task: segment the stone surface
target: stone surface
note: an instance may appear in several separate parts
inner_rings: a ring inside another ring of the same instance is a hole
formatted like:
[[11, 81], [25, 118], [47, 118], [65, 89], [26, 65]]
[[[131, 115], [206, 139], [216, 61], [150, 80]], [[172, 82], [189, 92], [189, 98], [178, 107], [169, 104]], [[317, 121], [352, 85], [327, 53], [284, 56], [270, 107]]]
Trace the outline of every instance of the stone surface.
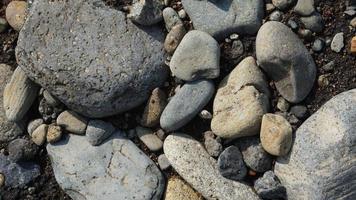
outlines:
[[5, 184], [5, 177], [1, 172], [0, 174], [0, 188], [2, 188]]
[[277, 10], [275, 11], [273, 11], [270, 15], [269, 17], [270, 21], [281, 21], [283, 18], [283, 13], [281, 11]]
[[310, 54], [301, 41], [287, 26], [279, 22], [266, 22], [259, 31], [256, 40], [256, 53], [258, 62], [271, 79], [275, 81], [276, 88], [283, 97], [290, 102], [295, 103], [302, 101], [309, 93], [313, 86], [316, 75], [316, 67], [313, 59]]
[[314, 0], [298, 0], [296, 5], [294, 9], [294, 11], [300, 15], [304, 16], [308, 16], [312, 14], [315, 10], [314, 5]]
[[188, 0], [182, 0], [183, 7], [189, 16], [193, 23], [194, 28], [198, 30], [205, 31], [213, 36], [218, 39], [222, 39], [228, 36], [232, 33], [247, 34], [255, 34], [258, 30], [262, 23], [262, 20], [264, 16], [264, 1], [260, 0], [234, 0], [212, 1]]
[[263, 176], [256, 180], [254, 184], [254, 187], [259, 196], [264, 199], [287, 199], [286, 194], [286, 190], [281, 184], [279, 180], [272, 171], [268, 171], [263, 174]]
[[237, 181], [241, 180], [245, 177], [247, 173], [247, 169], [243, 160], [242, 155], [239, 149], [235, 146], [231, 146], [227, 148], [221, 153], [221, 154], [218, 159], [218, 165], [220, 174], [226, 178]]
[[210, 131], [208, 131], [204, 133], [204, 146], [207, 152], [208, 152], [210, 156], [214, 157], [218, 157], [221, 152], [223, 151], [223, 147], [220, 139], [216, 138], [215, 137], [214, 133]]
[[46, 138], [47, 140], [47, 142], [51, 143], [55, 143], [59, 141], [61, 139], [62, 135], [62, 130], [60, 126], [57, 126], [52, 124], [48, 126]]
[[167, 189], [165, 195], [164, 200], [203, 200], [203, 198], [194, 191], [189, 185], [179, 178], [175, 177], [173, 177], [168, 180]]
[[163, 129], [167, 131], [173, 131], [178, 129], [185, 125], [199, 113], [209, 101], [213, 95], [215, 90], [214, 85], [211, 81], [203, 80], [187, 83], [174, 95], [164, 110], [161, 116], [160, 120], [160, 124]]
[[171, 166], [166, 156], [164, 155], [166, 154], [162, 154], [158, 157], [157, 161], [159, 166], [161, 170], [165, 170], [169, 168]]
[[75, 200], [80, 200], [84, 199], [91, 200], [103, 199], [108, 200], [116, 200], [120, 194], [120, 199], [160, 200], [164, 188], [164, 179], [160, 171], [150, 159], [133, 143], [129, 140], [121, 136], [122, 132], [116, 132], [100, 146], [94, 147], [82, 136], [74, 135], [68, 135], [61, 141], [53, 145], [48, 145], [47, 150], [50, 156], [56, 180], [64, 191]]
[[147, 26], [155, 24], [159, 22], [163, 19], [162, 14], [163, 2], [159, 0], [133, 0], [132, 5], [132, 6], [128, 15], [127, 16], [129, 19], [136, 23]]
[[38, 150], [37, 146], [29, 140], [19, 138], [12, 141], [8, 144], [8, 151], [9, 155], [8, 158], [13, 161], [16, 162], [32, 160], [36, 155]]
[[220, 68], [219, 64], [220, 58], [220, 49], [219, 45], [216, 40], [206, 33], [201, 31], [194, 30], [187, 33], [182, 40], [173, 55], [170, 64], [170, 68], [174, 76], [180, 79], [187, 81], [192, 81], [202, 79], [210, 79], [217, 78], [220, 73]]
[[7, 119], [10, 121], [18, 122], [22, 120], [25, 115], [32, 105], [37, 95], [39, 88], [36, 84], [29, 79], [21, 68], [17, 67], [12, 75], [11, 79], [6, 86], [4, 90], [3, 97], [3, 104], [5, 111]]
[[25, 22], [27, 14], [28, 3], [25, 1], [12, 1], [7, 5], [6, 10], [6, 19], [12, 28], [17, 31], [20, 31], [22, 27]]
[[153, 127], [159, 124], [160, 117], [164, 109], [167, 104], [167, 97], [163, 90], [157, 88], [153, 90], [151, 95], [148, 100], [143, 113], [142, 116], [140, 123], [142, 126], [149, 127]]
[[287, 112], [289, 109], [290, 105], [283, 97], [279, 97], [281, 98], [278, 98], [277, 107], [280, 111]]
[[289, 8], [293, 5], [294, 5], [297, 0], [272, 0], [273, 5], [277, 7], [277, 8], [281, 10], [285, 10]]
[[211, 124], [212, 131], [218, 136], [224, 138], [234, 138], [258, 134], [260, 127], [263, 114], [267, 112], [269, 108], [269, 101], [268, 96], [270, 95], [267, 84], [261, 71], [257, 66], [253, 57], [247, 57], [226, 77], [221, 82], [214, 101], [213, 108], [213, 118]]
[[165, 23], [166, 28], [169, 33], [173, 27], [177, 25], [183, 25], [183, 23], [178, 14], [173, 8], [169, 7], [168, 7], [163, 10], [163, 16]]
[[146, 128], [140, 127], [136, 127], [136, 133], [139, 139], [147, 146], [149, 150], [153, 151], [157, 151], [161, 150], [163, 146], [163, 142], [157, 137], [159, 136], [154, 135], [152, 130]]
[[167, 35], [164, 43], [164, 47], [168, 54], [173, 54], [176, 49], [180, 43], [186, 33], [186, 31], [182, 23], [177, 25], [171, 28], [171, 30]]
[[296, 105], [292, 107], [290, 111], [290, 113], [297, 117], [298, 118], [302, 119], [306, 117], [308, 113], [308, 110], [306, 106], [300, 105]]
[[344, 45], [344, 33], [342, 32], [338, 33], [334, 36], [334, 37], [331, 44], [331, 48], [333, 51], [338, 53], [343, 49]]
[[260, 136], [261, 143], [264, 150], [271, 154], [271, 155], [280, 156], [286, 155], [289, 151], [292, 145], [292, 128], [288, 121], [283, 117], [279, 115], [275, 114], [265, 114], [262, 120]]
[[294, 143], [291, 151], [287, 156], [278, 158], [275, 167], [275, 173], [281, 181], [282, 185], [286, 186], [288, 199], [292, 200], [301, 199], [311, 199], [315, 200], [328, 199], [354, 199], [356, 196], [356, 185], [355, 181], [356, 173], [355, 145], [356, 139], [355, 129], [356, 125], [356, 90], [354, 89], [342, 93], [334, 97], [325, 104], [299, 127], [294, 136]]
[[33, 142], [37, 145], [42, 145], [46, 142], [46, 138], [48, 129], [48, 125], [44, 124], [41, 125], [37, 128], [35, 129], [31, 135], [31, 138]]
[[67, 110], [59, 114], [59, 115], [56, 121], [58, 125], [62, 127], [67, 131], [71, 133], [83, 135], [86, 131], [88, 120], [85, 118], [72, 111], [68, 110]]
[[111, 123], [100, 120], [90, 120], [87, 127], [86, 134], [87, 139], [90, 144], [94, 146], [100, 145], [102, 142], [113, 134], [115, 130], [115, 128]]
[[200, 143], [189, 136], [184, 134], [171, 134], [166, 139], [164, 143], [164, 152], [173, 167], [183, 179], [189, 183], [193, 188], [204, 196], [207, 200], [220, 199], [228, 200], [245, 199], [259, 199], [258, 197], [250, 187], [244, 184], [224, 178], [219, 172], [216, 161], [208, 154]]
[[45, 123], [44, 122], [43, 119], [39, 118], [37, 119], [35, 119], [29, 122], [27, 127], [27, 131], [30, 136], [31, 136], [34, 131], [41, 125]]
[[61, 104], [61, 102], [60, 102], [54, 97], [46, 90], [44, 90], [43, 95], [43, 96], [48, 104], [52, 106], [57, 106]]
[[151, 90], [163, 84], [168, 71], [162, 66], [164, 60], [163, 37], [162, 31], [157, 26], [143, 27], [135, 25], [127, 20], [124, 13], [106, 6], [103, 2], [95, 0], [79, 0], [57, 1], [52, 2], [40, 0], [34, 1], [25, 24], [20, 33], [16, 50], [17, 61], [29, 77], [33, 79], [60, 101], [79, 114], [94, 118], [109, 116], [129, 110], [144, 102], [148, 97]]
[[350, 21], [350, 25], [355, 28], [356, 28], [356, 17], [355, 17]]
[[323, 39], [319, 39], [319, 38], [317, 39], [313, 42], [312, 49], [314, 52], [320, 52], [324, 49], [325, 43]]
[[322, 32], [324, 27], [324, 23], [322, 17], [319, 13], [315, 12], [313, 14], [309, 16], [303, 17], [300, 18], [301, 22], [304, 24], [305, 28], [306, 28], [314, 32], [318, 33]]

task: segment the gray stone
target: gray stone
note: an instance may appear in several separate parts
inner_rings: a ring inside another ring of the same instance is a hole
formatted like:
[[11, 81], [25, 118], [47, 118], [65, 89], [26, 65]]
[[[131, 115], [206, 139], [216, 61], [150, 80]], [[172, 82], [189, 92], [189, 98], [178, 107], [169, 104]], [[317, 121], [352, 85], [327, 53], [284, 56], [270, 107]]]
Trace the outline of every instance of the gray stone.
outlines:
[[308, 16], [312, 14], [315, 10], [314, 5], [314, 0], [298, 0], [296, 5], [294, 9], [294, 11], [300, 15], [304, 16]]
[[8, 27], [8, 23], [7, 23], [6, 19], [5, 19], [1, 17], [0, 18], [0, 33], [4, 32], [7, 28]]
[[259, 199], [258, 197], [250, 187], [242, 183], [224, 178], [219, 172], [216, 161], [207, 153], [202, 145], [191, 137], [184, 134], [170, 134], [164, 142], [164, 152], [172, 166], [185, 181], [187, 181], [193, 188], [204, 196], [208, 200], [222, 199], [226, 200], [247, 199]]
[[209, 154], [210, 156], [214, 157], [218, 157], [221, 152], [223, 151], [223, 147], [221, 143], [221, 139], [215, 137], [214, 133], [210, 131], [208, 131], [204, 133], [204, 146], [206, 150]]
[[159, 22], [163, 19], [162, 14], [163, 2], [159, 0], [133, 0], [132, 5], [130, 8], [130, 11], [127, 17], [134, 22], [143, 25], [147, 26], [155, 24]]
[[325, 44], [324, 40], [320, 39], [317, 39], [313, 42], [312, 49], [314, 52], [320, 52], [324, 49], [325, 45]]
[[182, 9], [178, 11], [178, 14], [181, 19], [182, 19], [186, 18], [187, 14], [184, 9]]
[[166, 156], [164, 155], [166, 154], [161, 154], [158, 158], [157, 160], [160, 168], [161, 170], [165, 170], [169, 168], [171, 166]]
[[295, 4], [296, 0], [272, 0], [273, 5], [277, 7], [277, 8], [281, 10], [285, 10], [289, 8], [293, 5]]
[[263, 176], [256, 180], [254, 184], [254, 187], [259, 196], [264, 199], [287, 199], [286, 193], [286, 189], [282, 186], [279, 180], [272, 171], [268, 171], [263, 174]]
[[159, 137], [152, 133], [155, 133], [150, 129], [145, 128], [137, 126], [135, 130], [138, 137], [148, 148], [151, 151], [157, 151], [161, 150], [163, 146], [163, 142], [161, 141]]
[[258, 30], [262, 23], [262, 20], [264, 16], [264, 0], [230, 0], [216, 1], [186, 0], [182, 0], [183, 7], [189, 16], [193, 23], [194, 28], [198, 30], [204, 31], [210, 34], [219, 40], [229, 36], [231, 33], [246, 34], [255, 34]]
[[100, 145], [102, 142], [113, 134], [115, 130], [115, 127], [110, 123], [100, 120], [90, 120], [87, 127], [86, 134], [87, 139], [90, 144], [94, 146]]
[[314, 32], [318, 33], [322, 32], [324, 27], [324, 23], [322, 17], [318, 12], [314, 12], [313, 14], [309, 16], [303, 17], [300, 18], [301, 22], [304, 24], [305, 28], [306, 28]]
[[186, 33], [186, 31], [183, 25], [181, 24], [177, 24], [179, 25], [174, 26], [171, 30], [167, 35], [164, 43], [164, 47], [168, 54], [173, 54], [176, 49], [180, 43]]
[[71, 133], [83, 135], [86, 131], [88, 120], [85, 118], [72, 111], [68, 110], [67, 110], [59, 114], [59, 115], [56, 121], [59, 126], [63, 127], [63, 128]]
[[313, 86], [316, 75], [316, 67], [313, 59], [310, 54], [301, 41], [287, 26], [279, 22], [266, 22], [259, 31], [256, 40], [256, 51], [257, 59], [260, 65], [266, 72], [271, 79], [275, 81], [276, 88], [283, 97], [290, 102], [297, 103], [303, 100], [310, 92]]
[[225, 49], [224, 55], [228, 60], [232, 59], [238, 59], [243, 55], [244, 51], [244, 46], [241, 40], [236, 40], [231, 43], [231, 47], [227, 46], [229, 47]]
[[52, 106], [57, 106], [61, 104], [61, 102], [60, 102], [54, 97], [46, 90], [43, 91], [43, 96], [48, 104]]
[[224, 177], [229, 179], [238, 181], [243, 179], [246, 175], [247, 173], [247, 169], [243, 160], [242, 155], [239, 149], [235, 146], [231, 146], [227, 148], [226, 148], [221, 154], [218, 159], [218, 165], [220, 174]]
[[138, 26], [127, 20], [125, 14], [107, 6], [103, 2], [96, 0], [79, 0], [57, 1], [52, 2], [40, 0], [33, 2], [27, 19], [20, 33], [16, 50], [17, 61], [27, 75], [38, 83], [55, 97], [71, 109], [85, 116], [96, 118], [108, 116], [129, 110], [141, 104], [148, 98], [150, 91], [164, 83], [168, 71], [162, 65], [164, 61], [163, 33], [157, 26], [144, 27]]
[[177, 25], [183, 25], [183, 23], [178, 14], [173, 8], [169, 7], [168, 7], [163, 10], [163, 16], [165, 23], [166, 28], [169, 33], [173, 27]]
[[36, 156], [38, 149], [36, 145], [30, 141], [25, 139], [21, 139], [19, 138], [12, 141], [8, 144], [8, 151], [9, 155], [8, 158], [13, 161], [16, 162], [23, 161], [27, 161], [31, 160]]
[[174, 76], [180, 79], [187, 81], [192, 81], [202, 79], [211, 79], [219, 77], [220, 69], [219, 63], [220, 59], [220, 49], [219, 45], [215, 39], [208, 34], [201, 31], [194, 30], [187, 33], [182, 40], [173, 55], [170, 64], [170, 68]]
[[178, 129], [182, 127], [192, 120], [204, 107], [209, 101], [212, 97], [215, 91], [214, 85], [211, 81], [203, 80], [187, 83], [174, 95], [164, 110], [161, 116], [160, 123], [162, 128], [167, 131], [173, 131]]
[[308, 110], [306, 106], [302, 105], [296, 105], [292, 107], [290, 111], [290, 113], [297, 117], [298, 118], [302, 119], [305, 118], [308, 113]]
[[281, 98], [278, 98], [277, 107], [280, 111], [287, 112], [289, 109], [290, 105], [288, 101], [286, 101], [283, 97], [279, 97]]
[[277, 11], [274, 11], [270, 14], [269, 19], [272, 21], [281, 21], [283, 18], [283, 13], [281, 11], [275, 10]]
[[299, 28], [298, 24], [294, 21], [295, 20], [289, 19], [287, 23], [289, 27], [293, 30], [297, 30]]
[[328, 72], [332, 71], [335, 65], [335, 61], [331, 61], [326, 64], [322, 66], [322, 69], [326, 71], [327, 72]]
[[311, 31], [308, 29], [300, 29], [298, 32], [301, 36], [303, 38], [307, 41], [311, 41], [313, 37], [313, 35], [312, 31]]
[[342, 32], [338, 33], [334, 36], [334, 37], [331, 44], [331, 49], [335, 52], [339, 53], [344, 47], [344, 33]]
[[294, 136], [294, 143], [292, 149], [289, 154], [283, 157], [279, 157], [275, 165], [275, 173], [286, 188], [288, 200], [307, 199], [319, 200], [326, 199], [356, 199], [356, 184], [355, 180], [356, 174], [355, 166], [356, 166], [355, 152], [356, 140], [355, 128], [356, 126], [356, 88], [342, 93], [334, 97], [325, 104], [299, 127]]
[[27, 127], [27, 131], [30, 136], [31, 136], [34, 131], [41, 125], [44, 123], [43, 119], [38, 118], [40, 119], [35, 119], [29, 122], [28, 126]]
[[102, 199], [109, 200], [117, 200], [119, 195], [121, 199], [160, 200], [164, 189], [164, 179], [161, 173], [154, 163], [133, 143], [129, 140], [122, 137], [120, 132], [117, 132], [100, 146], [94, 147], [82, 136], [74, 135], [68, 135], [61, 141], [54, 145], [48, 145], [47, 150], [50, 156], [55, 176], [57, 181], [63, 190], [74, 200], [81, 200], [85, 199], [90, 200]]

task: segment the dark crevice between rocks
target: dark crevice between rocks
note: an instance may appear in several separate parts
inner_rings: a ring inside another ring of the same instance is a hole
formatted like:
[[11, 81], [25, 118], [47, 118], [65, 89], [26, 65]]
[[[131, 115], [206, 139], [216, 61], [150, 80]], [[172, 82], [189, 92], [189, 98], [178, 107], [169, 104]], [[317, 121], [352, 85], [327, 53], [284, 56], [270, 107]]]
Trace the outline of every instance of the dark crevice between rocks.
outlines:
[[104, 3], [108, 6], [117, 10], [127, 13], [128, 11], [127, 7], [132, 5], [133, 0], [103, 0]]

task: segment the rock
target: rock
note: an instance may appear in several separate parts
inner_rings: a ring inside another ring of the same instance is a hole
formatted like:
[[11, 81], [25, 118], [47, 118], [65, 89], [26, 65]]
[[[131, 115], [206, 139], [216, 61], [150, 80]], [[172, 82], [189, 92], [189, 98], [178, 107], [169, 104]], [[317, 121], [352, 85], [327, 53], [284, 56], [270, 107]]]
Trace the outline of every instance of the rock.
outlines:
[[25, 22], [27, 14], [28, 4], [26, 1], [12, 1], [7, 5], [6, 10], [6, 19], [7, 21], [14, 30], [19, 31], [20, 31], [23, 26], [23, 25]]
[[247, 169], [243, 160], [242, 155], [238, 148], [235, 146], [231, 146], [227, 148], [226, 148], [221, 154], [218, 159], [218, 165], [220, 174], [224, 177], [229, 179], [238, 181], [243, 179], [246, 175], [247, 173]]
[[157, 162], [158, 160], [158, 164], [161, 170], [165, 170], [169, 168], [171, 166], [166, 156], [164, 155], [166, 154], [162, 154], [158, 157]]
[[214, 85], [211, 81], [203, 80], [187, 83], [174, 95], [164, 110], [161, 116], [160, 120], [160, 124], [163, 129], [167, 131], [173, 131], [178, 129], [182, 127], [192, 120], [204, 107], [209, 101], [215, 92]]
[[62, 135], [62, 130], [60, 126], [53, 125], [49, 125], [48, 128], [46, 137], [47, 141], [48, 142], [52, 144], [57, 142], [61, 139]]
[[231, 47], [229, 46], [226, 48], [224, 53], [227, 60], [233, 59], [231, 60], [238, 59], [243, 55], [244, 51], [244, 46], [242, 42], [243, 41], [238, 40], [231, 42]]
[[218, 157], [221, 152], [223, 151], [223, 147], [220, 140], [217, 138], [215, 138], [214, 132], [208, 131], [204, 133], [204, 146], [207, 152], [208, 152], [210, 156], [214, 157]]
[[315, 113], [310, 117], [299, 127], [294, 136], [294, 143], [292, 149], [288, 155], [278, 158], [276, 163], [274, 172], [278, 177], [283, 185], [286, 187], [288, 199], [292, 200], [299, 199], [311, 199], [315, 200], [328, 199], [353, 199], [356, 195], [356, 185], [354, 177], [356, 176], [355, 165], [356, 167], [355, 152], [355, 148], [356, 136], [355, 132], [356, 122], [356, 90], [354, 89], [342, 93], [334, 97], [326, 103]]
[[114, 133], [115, 129], [115, 127], [110, 123], [100, 120], [90, 120], [88, 124], [86, 132], [86, 136], [88, 141], [91, 145], [96, 146], [100, 145], [100, 144]]
[[211, 119], [212, 119], [212, 115], [209, 111], [205, 110], [202, 110], [199, 114], [199, 116], [203, 119], [208, 119], [206, 120]]
[[281, 156], [286, 155], [289, 151], [292, 145], [292, 128], [288, 121], [283, 117], [279, 115], [275, 114], [265, 114], [263, 117], [261, 127], [260, 138], [263, 149], [272, 155], [277, 156]]
[[334, 37], [331, 44], [331, 49], [335, 52], [339, 53], [344, 47], [344, 33], [342, 32], [338, 33], [334, 36]]
[[219, 77], [220, 69], [219, 63], [220, 59], [220, 49], [219, 45], [216, 40], [206, 33], [201, 31], [194, 30], [187, 33], [182, 40], [173, 55], [170, 64], [170, 68], [173, 74], [180, 79], [187, 81], [192, 81], [202, 79], [211, 79]]
[[303, 100], [309, 93], [313, 86], [316, 75], [316, 67], [313, 59], [299, 38], [285, 25], [279, 22], [266, 22], [259, 31], [256, 40], [256, 51], [257, 59], [260, 65], [272, 80], [274, 80], [278, 91], [286, 100], [293, 103], [297, 103]]
[[158, 129], [155, 133], [159, 139], [161, 139], [163, 141], [165, 139], [166, 135], [163, 129]]
[[21, 138], [11, 141], [8, 145], [8, 151], [9, 155], [8, 158], [13, 161], [15, 162], [32, 160], [36, 155], [38, 150], [37, 146], [33, 143], [32, 142], [25, 139], [19, 139]]
[[272, 11], [276, 9], [276, 7], [271, 3], [267, 3], [266, 6], [266, 11], [267, 13], [271, 13]]
[[167, 188], [164, 200], [202, 200], [201, 196], [196, 193], [191, 187], [182, 180], [181, 179], [176, 177], [173, 177], [168, 180]]
[[[127, 111], [143, 103], [148, 98], [150, 91], [164, 83], [168, 71], [162, 65], [164, 61], [163, 34], [159, 27], [154, 26], [146, 27], [138, 26], [125, 19], [127, 14], [107, 6], [102, 1], [94, 0], [69, 0], [67, 1], [34, 1], [31, 7], [28, 18], [19, 36], [16, 51], [17, 61], [27, 75], [38, 83], [71, 110], [88, 117], [97, 118], [109, 116]], [[52, 35], [46, 38], [46, 42], [41, 42], [46, 35]]]
[[320, 39], [316, 39], [313, 43], [312, 50], [315, 52], [321, 52], [324, 48], [325, 44], [324, 40]]
[[159, 0], [134, 0], [132, 3], [132, 7], [130, 7], [130, 11], [127, 17], [134, 22], [143, 25], [147, 26], [155, 24], [159, 22], [163, 19], [162, 14], [163, 2]]
[[322, 69], [326, 71], [327, 72], [329, 72], [333, 70], [335, 63], [335, 61], [331, 61], [326, 64], [322, 66]]
[[0, 188], [2, 188], [5, 184], [5, 177], [1, 172], [0, 174]]
[[32, 135], [32, 134], [37, 128], [43, 124], [44, 124], [44, 123], [43, 119], [42, 119], [38, 118], [40, 119], [35, 119], [29, 122], [29, 123], [27, 127], [27, 132], [28, 132], [31, 137]]
[[43, 92], [43, 96], [48, 104], [52, 106], [57, 106], [61, 104], [61, 102], [60, 102], [54, 97], [46, 90]]
[[355, 28], [356, 28], [356, 17], [355, 17], [350, 21], [350, 25]]
[[330, 83], [328, 78], [330, 74], [323, 74], [318, 77], [318, 81], [317, 81], [319, 86], [321, 87], [325, 87], [329, 85], [329, 83]]
[[351, 7], [347, 7], [345, 11], [343, 12], [349, 16], [351, 16], [351, 17], [355, 15], [356, 13], [356, 7], [354, 6], [349, 6]]
[[191, 137], [184, 134], [171, 134], [166, 139], [164, 143], [164, 152], [172, 166], [184, 180], [200, 193], [208, 200], [219, 199], [229, 200], [242, 199], [259, 199], [252, 189], [248, 186], [244, 184], [224, 178], [219, 172], [216, 161], [207, 153], [202, 145]]
[[286, 189], [282, 186], [279, 180], [272, 171], [268, 171], [263, 174], [263, 176], [256, 180], [254, 184], [254, 187], [259, 196], [264, 199], [287, 199], [286, 193]]
[[356, 36], [354, 36], [351, 41], [351, 45], [350, 50], [352, 54], [356, 54]]
[[298, 23], [293, 20], [289, 19], [287, 23], [290, 28], [295, 31], [296, 30], [298, 30], [299, 26], [300, 25], [296, 24]]
[[1, 173], [5, 178], [5, 184], [7, 187], [11, 187], [15, 188], [24, 186], [28, 183], [33, 180], [40, 175], [40, 166], [31, 162], [27, 162], [15, 163], [13, 162], [7, 157], [2, 154], [0, 154], [0, 169]]
[[72, 111], [68, 110], [67, 110], [59, 114], [59, 115], [56, 121], [58, 125], [62, 127], [67, 131], [71, 133], [83, 135], [85, 134], [87, 128], [88, 120], [85, 118]]
[[289, 8], [293, 5], [295, 4], [296, 0], [272, 0], [273, 5], [277, 7], [277, 8], [281, 10], [285, 10]]
[[318, 33], [322, 32], [324, 27], [324, 23], [322, 17], [319, 13], [315, 12], [311, 15], [306, 17], [302, 17], [300, 18], [301, 22], [306, 26], [304, 27], [314, 32]]
[[6, 19], [5, 19], [1, 17], [0, 18], [0, 33], [4, 32], [7, 28], [8, 27], [8, 23], [7, 23]]
[[73, 199], [95, 199], [116, 200], [120, 194], [120, 199], [129, 199], [156, 200], [160, 199], [164, 189], [164, 179], [160, 171], [150, 159], [133, 143], [129, 140], [123, 137], [121, 132], [116, 132], [99, 146], [93, 147], [83, 136], [73, 135], [68, 135], [61, 141], [53, 145], [47, 145], [47, 151], [50, 156], [55, 176], [57, 181], [63, 190]]
[[281, 111], [286, 112], [289, 110], [290, 105], [283, 97], [279, 97], [278, 100], [277, 104], [277, 108]]
[[253, 170], [257, 172], [264, 172], [270, 170], [272, 166], [272, 159], [271, 157], [263, 148], [258, 137], [245, 137], [238, 139], [235, 143], [235, 145], [238, 146], [243, 156], [244, 161], [247, 166], [248, 167]]
[[169, 33], [173, 27], [177, 25], [183, 25], [183, 23], [178, 14], [173, 8], [169, 7], [168, 7], [163, 10], [163, 16], [165, 23], [166, 28]]
[[31, 138], [34, 143], [39, 146], [43, 145], [46, 141], [47, 132], [48, 130], [48, 125], [44, 124], [41, 125], [37, 128], [35, 129], [31, 135]]
[[136, 127], [136, 133], [139, 139], [147, 146], [150, 151], [157, 151], [161, 150], [163, 146], [163, 142], [155, 135], [154, 135], [152, 130], [146, 128], [140, 127]]
[[239, 39], [239, 35], [235, 33], [232, 34], [228, 37], [232, 40], [238, 40]]
[[298, 0], [296, 5], [294, 9], [294, 11], [300, 15], [305, 16], [309, 16], [315, 11], [314, 4], [314, 0]]
[[255, 135], [259, 133], [262, 117], [264, 113], [268, 112], [269, 106], [269, 90], [263, 74], [257, 66], [253, 57], [247, 57], [237, 65], [231, 73], [221, 81], [213, 105], [213, 118], [211, 124], [211, 129], [217, 136], [228, 139], [232, 139], [251, 135]]
[[10, 80], [6, 86], [4, 90], [3, 97], [3, 102], [6, 115], [9, 121], [18, 122], [23, 119], [23, 118], [32, 105], [32, 104], [37, 96], [39, 88], [36, 84], [31, 81], [22, 70], [18, 67], [14, 72]]
[[302, 119], [305, 118], [308, 112], [307, 107], [306, 107], [302, 105], [296, 105], [292, 107], [290, 111], [290, 113], [297, 117], [298, 118]]
[[171, 30], [167, 35], [164, 43], [164, 47], [168, 54], [173, 54], [176, 49], [186, 33], [186, 31], [183, 25], [181, 24], [177, 24], [179, 25], [173, 26]]
[[264, 14], [264, 2], [261, 0], [252, 0], [248, 1], [242, 0], [220, 1], [210, 1], [188, 0], [183, 0], [182, 3], [185, 10], [189, 16], [193, 23], [194, 28], [208, 33], [219, 40], [224, 38], [228, 36], [232, 33], [244, 34], [248, 34], [252, 35], [256, 33], [261, 25]]
[[297, 32], [301, 35], [301, 37], [307, 41], [311, 41], [313, 37], [313, 34], [310, 30], [306, 29], [301, 29]]
[[147, 127], [153, 127], [159, 124], [160, 117], [164, 109], [167, 104], [167, 97], [165, 93], [159, 88], [157, 88], [153, 90], [151, 95], [145, 107], [141, 120], [141, 125]]
[[16, 123], [8, 121], [7, 116], [6, 118], [5, 110], [3, 106], [3, 97], [4, 89], [6, 85], [7, 82], [9, 82], [13, 72], [11, 67], [8, 65], [4, 64], [0, 64], [0, 142], [8, 142], [16, 138], [22, 134], [23, 132], [23, 128], [25, 127], [22, 127], [21, 123]]
[[186, 17], [187, 15], [184, 9], [182, 9], [178, 11], [178, 14], [181, 19], [187, 18]]
[[273, 11], [270, 15], [269, 17], [270, 21], [281, 21], [283, 18], [283, 13], [281, 11], [275, 10], [277, 11]]
[[49, 104], [45, 98], [42, 98], [40, 101], [38, 108], [38, 110], [40, 114], [41, 115], [43, 120], [47, 123], [51, 123], [52, 121], [56, 121], [57, 117], [58, 119], [59, 114], [61, 114], [64, 110], [65, 109], [64, 106], [61, 105], [57, 106], [53, 106]]

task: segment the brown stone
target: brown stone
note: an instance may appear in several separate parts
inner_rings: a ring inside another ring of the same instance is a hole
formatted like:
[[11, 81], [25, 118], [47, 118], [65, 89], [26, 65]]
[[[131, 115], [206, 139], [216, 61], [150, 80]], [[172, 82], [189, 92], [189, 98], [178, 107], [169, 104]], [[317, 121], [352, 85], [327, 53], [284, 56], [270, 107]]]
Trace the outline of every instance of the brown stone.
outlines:
[[189, 185], [179, 178], [175, 177], [173, 177], [169, 179], [165, 196], [164, 200], [202, 200], [203, 198], [192, 189]]
[[147, 127], [153, 127], [159, 124], [160, 117], [164, 109], [167, 104], [167, 99], [166, 95], [161, 89], [157, 88], [153, 90], [151, 95], [147, 103], [143, 114], [141, 120], [141, 125]]
[[356, 36], [354, 36], [351, 41], [351, 53], [355, 55], [356, 53]]
[[54, 143], [60, 140], [62, 136], [62, 131], [60, 126], [54, 125], [50, 125], [48, 126], [47, 137], [47, 141], [50, 143]]
[[24, 1], [11, 1], [8, 5], [6, 9], [6, 18], [8, 22], [13, 29], [17, 31], [20, 31], [25, 21], [27, 14], [28, 3]]

